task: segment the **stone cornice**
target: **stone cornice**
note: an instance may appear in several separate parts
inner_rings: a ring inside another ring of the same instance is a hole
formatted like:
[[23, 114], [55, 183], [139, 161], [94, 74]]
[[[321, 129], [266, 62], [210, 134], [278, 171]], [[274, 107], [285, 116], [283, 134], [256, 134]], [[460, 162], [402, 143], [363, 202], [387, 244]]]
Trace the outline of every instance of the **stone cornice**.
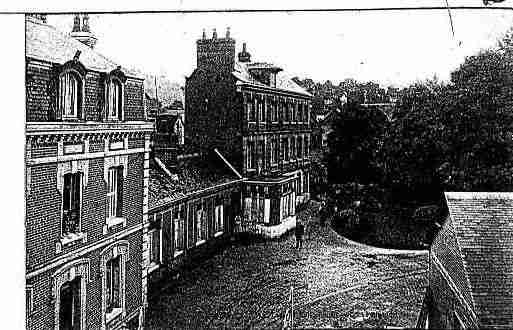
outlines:
[[26, 123], [26, 136], [27, 142], [32, 141], [39, 143], [55, 143], [61, 140], [65, 142], [79, 142], [87, 137], [93, 140], [103, 140], [107, 138], [114, 139], [121, 139], [126, 137], [137, 138], [144, 138], [144, 136], [150, 134], [153, 130], [153, 123], [141, 122], [107, 123], [63, 123], [59, 122], [39, 123]]
[[86, 133], [135, 132], [145, 132], [149, 133], [153, 131], [153, 123], [144, 121], [134, 121], [130, 122], [115, 122], [117, 123], [109, 122], [79, 122], [75, 123], [69, 122], [30, 122], [26, 123], [26, 134], [29, 135], [54, 134], [67, 134], [71, 133], [80, 134]]

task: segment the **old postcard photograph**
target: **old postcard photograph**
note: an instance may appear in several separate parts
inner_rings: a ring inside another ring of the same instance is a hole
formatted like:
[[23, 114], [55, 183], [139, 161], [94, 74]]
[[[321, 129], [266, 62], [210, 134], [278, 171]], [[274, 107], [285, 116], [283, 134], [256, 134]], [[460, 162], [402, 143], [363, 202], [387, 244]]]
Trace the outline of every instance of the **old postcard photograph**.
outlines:
[[118, 10], [22, 10], [24, 33], [24, 91], [24, 147], [24, 264], [25, 328], [30, 330], [143, 329], [338, 329], [342, 328], [441, 329], [513, 328], [513, 10], [513, 0], [423, 1], [331, 1], [329, 6], [306, 3], [263, 7], [256, 3], [225, 7], [187, 7], [186, 0], [180, 9]]

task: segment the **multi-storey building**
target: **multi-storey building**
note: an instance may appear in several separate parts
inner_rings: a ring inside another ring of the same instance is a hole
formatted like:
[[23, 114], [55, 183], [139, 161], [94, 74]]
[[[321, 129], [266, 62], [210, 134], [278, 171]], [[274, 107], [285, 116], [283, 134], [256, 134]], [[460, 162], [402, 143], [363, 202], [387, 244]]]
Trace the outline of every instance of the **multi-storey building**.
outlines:
[[76, 15], [71, 36], [63, 34], [39, 18], [28, 16], [26, 22], [26, 266], [27, 329], [104, 329], [137, 328], [143, 325], [147, 283], [143, 267], [150, 262], [142, 257], [149, 256], [147, 242], [144, 242], [143, 229], [147, 222], [149, 169], [149, 140], [153, 125], [145, 121], [143, 79], [97, 53], [93, 48], [96, 41], [89, 28], [87, 15]]
[[186, 94], [185, 109], [187, 121], [186, 130], [186, 138], [190, 140], [192, 147], [203, 152], [217, 147], [246, 179], [242, 190], [244, 205], [244, 223], [256, 224], [258, 230], [266, 234], [268, 228], [274, 225], [280, 225], [285, 229], [295, 226], [295, 213], [296, 205], [309, 198], [310, 109], [311, 95], [289, 78], [280, 67], [268, 63], [252, 62], [245, 44], [236, 59], [235, 52], [235, 42], [228, 29], [224, 38], [218, 38], [215, 29], [212, 38], [206, 38], [205, 33], [197, 42], [197, 67], [186, 81]]

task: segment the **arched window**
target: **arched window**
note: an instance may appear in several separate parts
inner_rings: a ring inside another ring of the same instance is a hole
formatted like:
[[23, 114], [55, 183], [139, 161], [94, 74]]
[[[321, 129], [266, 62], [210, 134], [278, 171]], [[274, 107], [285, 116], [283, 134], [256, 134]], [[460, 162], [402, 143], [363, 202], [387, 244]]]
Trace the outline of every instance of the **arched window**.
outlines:
[[78, 118], [80, 110], [81, 102], [81, 93], [82, 87], [81, 80], [78, 75], [71, 71], [66, 71], [60, 75], [59, 80], [59, 107], [62, 113], [63, 118]]
[[122, 83], [117, 79], [111, 79], [109, 83], [108, 91], [108, 115], [109, 119], [115, 119], [122, 120], [122, 98], [123, 96], [122, 91], [123, 91], [122, 87]]

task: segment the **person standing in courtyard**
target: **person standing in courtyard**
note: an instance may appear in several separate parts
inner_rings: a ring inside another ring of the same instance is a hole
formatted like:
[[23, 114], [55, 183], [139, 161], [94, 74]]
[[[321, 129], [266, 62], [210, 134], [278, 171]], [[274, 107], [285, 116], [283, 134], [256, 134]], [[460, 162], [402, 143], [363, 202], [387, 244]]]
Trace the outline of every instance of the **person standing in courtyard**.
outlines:
[[296, 247], [296, 249], [301, 249], [303, 245], [304, 227], [303, 223], [299, 221], [298, 222], [295, 228]]

